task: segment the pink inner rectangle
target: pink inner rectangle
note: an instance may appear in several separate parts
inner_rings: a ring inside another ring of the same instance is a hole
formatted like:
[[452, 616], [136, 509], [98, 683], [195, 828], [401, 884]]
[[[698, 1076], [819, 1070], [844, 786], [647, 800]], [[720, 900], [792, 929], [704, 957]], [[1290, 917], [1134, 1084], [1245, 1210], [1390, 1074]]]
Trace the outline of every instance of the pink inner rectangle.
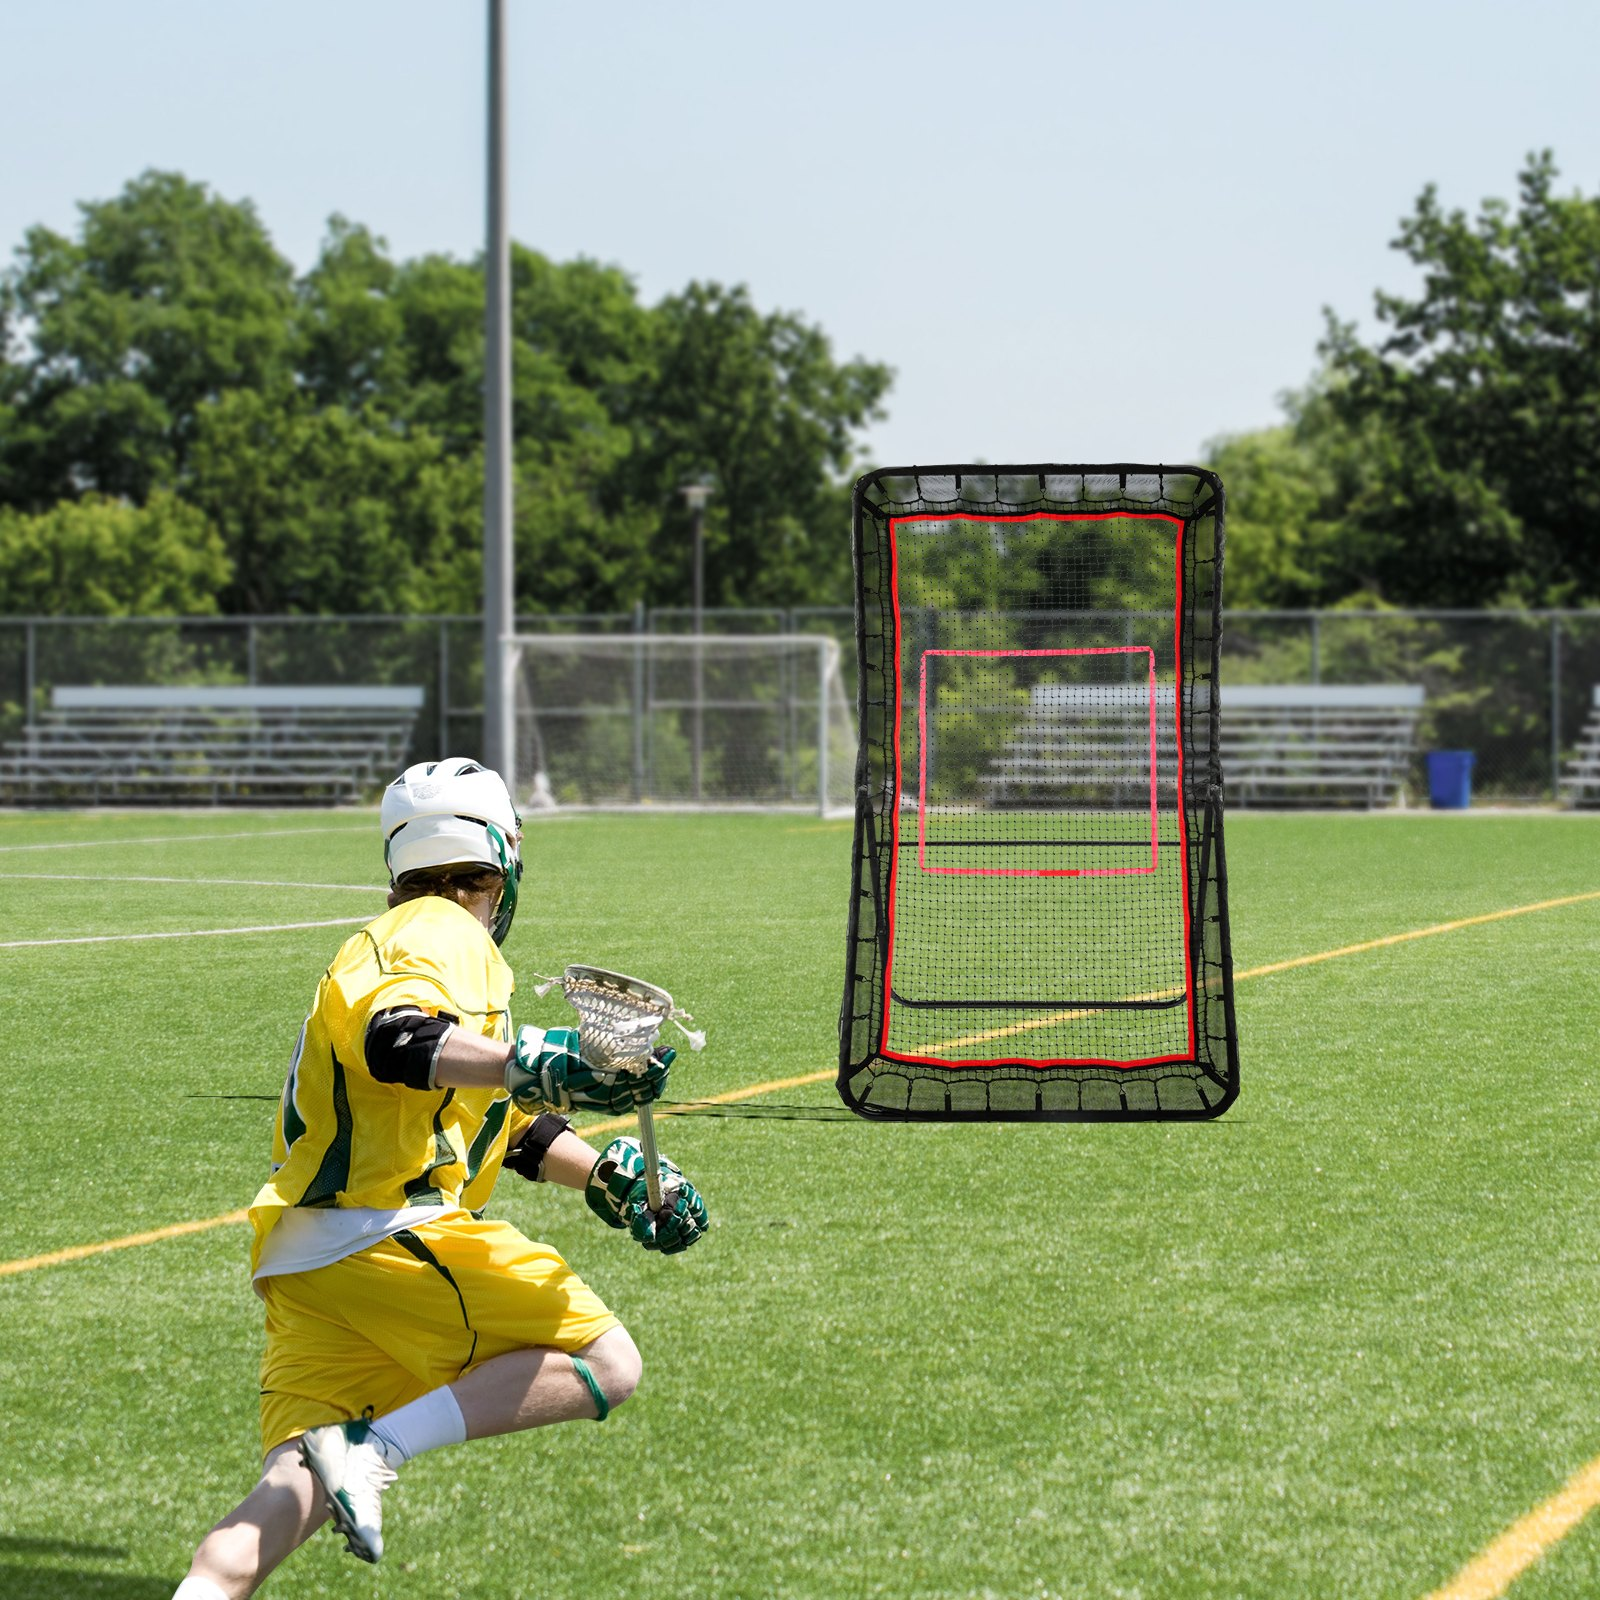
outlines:
[[[1156, 872], [1158, 862], [1156, 674], [1154, 650], [1146, 645], [1022, 650], [954, 650], [938, 649], [923, 651], [920, 663], [919, 726], [918, 864], [921, 870], [935, 874], [960, 875], [1061, 877], [1148, 875]], [[939, 656], [999, 658], [1092, 656], [1143, 653], [1148, 661], [1150, 809], [1150, 864], [1141, 867], [1025, 868], [930, 866], [926, 860], [927, 768], [927, 685], [929, 657]]]

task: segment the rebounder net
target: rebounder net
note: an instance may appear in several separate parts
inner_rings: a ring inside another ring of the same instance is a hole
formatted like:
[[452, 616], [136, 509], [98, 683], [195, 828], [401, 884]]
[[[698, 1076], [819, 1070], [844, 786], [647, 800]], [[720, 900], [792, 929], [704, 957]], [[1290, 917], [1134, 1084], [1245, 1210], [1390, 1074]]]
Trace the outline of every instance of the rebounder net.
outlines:
[[902, 1119], [1088, 1119], [1216, 1116], [1237, 1094], [1216, 693], [1224, 495], [1215, 475], [1188, 467], [883, 469], [860, 480], [854, 498], [860, 725], [847, 986], [841, 1023], [840, 1096], [861, 1114]]

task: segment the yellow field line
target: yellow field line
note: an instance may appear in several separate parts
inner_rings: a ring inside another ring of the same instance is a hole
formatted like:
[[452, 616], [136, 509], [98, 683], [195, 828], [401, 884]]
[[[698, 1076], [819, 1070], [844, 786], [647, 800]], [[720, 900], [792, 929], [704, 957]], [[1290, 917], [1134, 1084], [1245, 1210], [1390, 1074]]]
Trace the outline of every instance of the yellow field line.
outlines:
[[[1556, 1495], [1527, 1513], [1441, 1588], [1431, 1592], [1424, 1600], [1499, 1600], [1515, 1579], [1600, 1505], [1600, 1460], [1599, 1456], [1578, 1471]], [[1235, 972], [1237, 982], [1532, 913], [1600, 899], [1600, 889], [1468, 917]], [[248, 1221], [248, 1212], [237, 1210], [213, 1218], [180, 1223], [111, 1240], [0, 1263], [2, 1277], [104, 1253]], [[711, 1097], [698, 1104], [728, 1104], [784, 1089], [819, 1083], [835, 1076], [832, 1069], [781, 1079], [769, 1080]], [[961, 1040], [946, 1041], [929, 1049], [945, 1049], [1013, 1034], [1091, 1013], [1072, 1011]], [[583, 1133], [604, 1133], [635, 1125], [631, 1116], [586, 1125]], [[1138, 998], [1170, 998], [1173, 990]], [[682, 1114], [662, 1106], [659, 1116]]]
[[[1235, 972], [1235, 983], [1365, 952], [1522, 915], [1600, 899], [1600, 889], [1468, 917]], [[1095, 1007], [1054, 1012], [1045, 1016], [925, 1047], [929, 1053], [995, 1040], [1073, 1020], [1078, 1020], [1097, 1014]], [[1174, 998], [1182, 990], [1170, 989], [1127, 998], [1146, 1001]]]
[[0, 1277], [81, 1259], [98, 1254], [208, 1230], [218, 1227], [248, 1221], [247, 1210], [237, 1210], [217, 1217], [180, 1223], [107, 1241], [71, 1247], [37, 1256], [0, 1263]]
[[[237, 1210], [216, 1217], [180, 1223], [111, 1240], [72, 1247], [40, 1255], [0, 1263], [0, 1277], [73, 1261], [99, 1254], [248, 1221], [247, 1210]], [[763, 1082], [694, 1102], [699, 1105], [732, 1103], [785, 1089], [812, 1084], [834, 1078], [834, 1069]], [[635, 1125], [635, 1117], [625, 1116], [583, 1126], [578, 1131], [585, 1135], [610, 1132]], [[658, 1118], [676, 1114], [671, 1107], [660, 1107], [657, 1112]]]
[[[1493, 921], [1600, 898], [1600, 889], [1480, 915], [1248, 969], [1235, 974], [1236, 982]], [[182, 1223], [121, 1238], [1, 1263], [0, 1277], [129, 1247], [244, 1221], [247, 1214], [242, 1210], [212, 1218]], [[831, 1069], [784, 1079], [770, 1080], [721, 1094], [701, 1104], [723, 1104], [748, 1099], [779, 1090], [822, 1082], [835, 1075]], [[610, 1132], [634, 1124], [631, 1116], [589, 1124], [584, 1133]], [[1016, 1024], [1002, 1032], [1012, 1033], [1047, 1024], [1059, 1018], [1048, 1018], [1029, 1024]], [[958, 1041], [946, 1041], [936, 1048], [952, 1048]], [[664, 1116], [675, 1114], [666, 1106], [657, 1114]], [[999, 1032], [981, 1037], [999, 1037]]]
[[1235, 974], [1235, 981], [1267, 975], [1350, 955], [1527, 914], [1600, 899], [1599, 889], [1460, 919], [1314, 954], [1260, 966]]
[[1560, 1541], [1600, 1503], [1600, 1457], [1579, 1470], [1557, 1494], [1532, 1510], [1508, 1529], [1443, 1587], [1432, 1592], [1425, 1600], [1498, 1600], [1522, 1572], [1539, 1560], [1549, 1548]]

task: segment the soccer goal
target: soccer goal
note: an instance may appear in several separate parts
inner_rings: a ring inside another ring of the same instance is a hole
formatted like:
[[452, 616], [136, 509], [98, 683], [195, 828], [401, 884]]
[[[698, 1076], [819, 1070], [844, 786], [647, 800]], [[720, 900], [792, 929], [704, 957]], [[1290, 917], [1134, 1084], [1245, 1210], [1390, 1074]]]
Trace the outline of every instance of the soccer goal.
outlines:
[[861, 733], [846, 995], [841, 1021], [840, 1096], [861, 1114], [906, 1119], [1094, 1119], [1216, 1116], [1237, 1094], [1217, 710], [1223, 522], [1223, 486], [1212, 473], [1186, 467], [978, 467], [885, 470], [863, 477], [854, 495]]
[[521, 803], [600, 808], [629, 807], [790, 810], [848, 815], [853, 801], [856, 738], [835, 640], [824, 635], [563, 634], [514, 636], [508, 643], [513, 673], [516, 752], [514, 792]]

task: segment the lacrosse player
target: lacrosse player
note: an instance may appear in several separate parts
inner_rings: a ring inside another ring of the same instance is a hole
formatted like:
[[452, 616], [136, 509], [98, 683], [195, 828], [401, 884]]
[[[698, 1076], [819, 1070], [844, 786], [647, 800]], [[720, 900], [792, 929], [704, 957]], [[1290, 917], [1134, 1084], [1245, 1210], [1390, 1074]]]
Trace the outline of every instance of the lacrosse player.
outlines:
[[383, 1553], [380, 1495], [407, 1459], [441, 1446], [579, 1418], [603, 1419], [635, 1391], [641, 1358], [627, 1331], [555, 1250], [480, 1215], [503, 1164], [525, 1178], [579, 1189], [603, 1220], [663, 1254], [688, 1248], [707, 1226], [705, 1205], [671, 1162], [660, 1161], [666, 1205], [652, 1213], [637, 1141], [616, 1139], [599, 1157], [560, 1113], [577, 1106], [627, 1113], [662, 1093], [673, 1052], [653, 1054], [643, 1074], [602, 1076], [583, 1063], [577, 1029], [510, 1029], [511, 971], [498, 950], [512, 924], [521, 873], [520, 821], [501, 777], [467, 759], [413, 765], [386, 790], [381, 811], [391, 908], [344, 944], [326, 971], [296, 1045], [277, 1117], [272, 1175], [252, 1203], [254, 1285], [266, 1305], [267, 1335], [260, 1380], [263, 1474], [252, 1493], [206, 1535], [174, 1600], [241, 1600], [330, 1516], [353, 1554], [375, 1563]]

